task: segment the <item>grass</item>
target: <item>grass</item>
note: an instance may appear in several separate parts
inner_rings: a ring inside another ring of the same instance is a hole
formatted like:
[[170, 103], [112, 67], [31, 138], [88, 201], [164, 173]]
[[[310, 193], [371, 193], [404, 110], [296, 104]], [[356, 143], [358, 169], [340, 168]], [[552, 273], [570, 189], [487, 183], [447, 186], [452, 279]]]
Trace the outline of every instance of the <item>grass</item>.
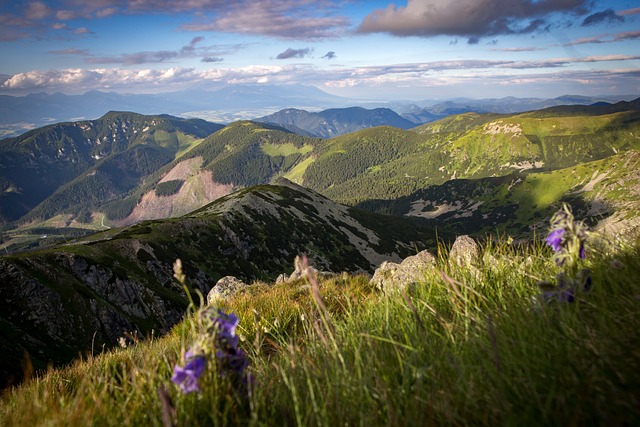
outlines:
[[536, 282], [553, 279], [556, 269], [547, 247], [537, 244], [520, 248], [505, 241], [487, 241], [475, 266], [459, 267], [447, 261], [446, 249], [441, 248], [435, 269], [425, 271], [423, 281], [402, 292], [382, 294], [363, 276], [338, 275], [320, 282], [321, 303], [304, 281], [282, 284], [257, 283], [223, 303], [222, 309], [238, 314], [240, 345], [247, 353], [255, 383], [249, 394], [240, 395], [211, 369], [201, 379], [201, 392], [184, 395], [169, 380], [174, 365], [194, 338], [195, 317], [189, 316], [166, 337], [148, 339], [130, 347], [102, 354], [32, 379], [22, 386], [5, 393], [0, 406], [0, 424], [8, 426], [36, 425], [163, 425], [163, 408], [158, 390], [166, 390], [172, 403], [163, 406], [171, 420], [171, 407], [175, 407], [175, 425], [569, 425], [638, 425], [640, 421], [640, 276], [640, 242], [613, 246], [591, 243], [584, 267], [592, 270], [593, 288], [572, 304], [542, 304]]
[[297, 147], [292, 143], [277, 144], [271, 143], [263, 143], [260, 147], [263, 152], [267, 155], [272, 157], [279, 156], [288, 156], [294, 154], [307, 154], [313, 151], [313, 146], [306, 144], [301, 147]]
[[294, 182], [300, 183], [302, 179], [307, 168], [316, 160], [312, 157], [308, 157], [302, 161], [297, 164], [297, 165], [284, 175], [284, 177]]

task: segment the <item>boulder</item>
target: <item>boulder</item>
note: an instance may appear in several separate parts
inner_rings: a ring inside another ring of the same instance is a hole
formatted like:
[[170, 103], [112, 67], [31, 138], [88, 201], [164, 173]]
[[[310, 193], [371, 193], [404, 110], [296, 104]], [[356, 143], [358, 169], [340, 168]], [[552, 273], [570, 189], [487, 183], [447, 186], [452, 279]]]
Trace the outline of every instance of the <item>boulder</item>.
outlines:
[[243, 289], [248, 285], [239, 279], [233, 276], [225, 276], [218, 281], [209, 292], [207, 295], [207, 303], [210, 304], [214, 303], [217, 299], [225, 299]]
[[393, 276], [400, 266], [400, 265], [396, 263], [388, 261], [384, 261], [375, 271], [373, 276], [370, 282], [378, 288], [382, 290], [393, 288], [394, 284]]
[[370, 282], [380, 289], [386, 292], [392, 292], [396, 290], [402, 290], [411, 285], [422, 281], [427, 270], [434, 267], [436, 263], [435, 256], [425, 250], [417, 254], [406, 258], [399, 264], [387, 261], [383, 262], [375, 272]]
[[459, 266], [469, 266], [476, 262], [479, 255], [479, 248], [477, 243], [468, 235], [463, 235], [457, 237], [450, 251], [449, 260]]
[[276, 278], [275, 283], [276, 284], [284, 283], [288, 281], [289, 277], [286, 273], [282, 273]]

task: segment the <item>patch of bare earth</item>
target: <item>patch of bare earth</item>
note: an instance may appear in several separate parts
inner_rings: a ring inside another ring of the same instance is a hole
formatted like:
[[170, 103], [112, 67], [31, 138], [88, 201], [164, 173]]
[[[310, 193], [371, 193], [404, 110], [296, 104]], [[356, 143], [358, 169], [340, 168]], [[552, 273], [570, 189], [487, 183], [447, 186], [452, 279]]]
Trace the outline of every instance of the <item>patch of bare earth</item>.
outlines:
[[180, 216], [191, 212], [219, 198], [231, 193], [236, 189], [235, 185], [218, 183], [213, 180], [211, 171], [206, 171], [199, 169], [202, 162], [201, 157], [181, 162], [162, 178], [161, 182], [180, 179], [185, 181], [177, 194], [166, 196], [157, 196], [155, 190], [146, 193], [128, 217], [118, 222], [117, 226], [127, 226], [145, 220], [160, 219]]

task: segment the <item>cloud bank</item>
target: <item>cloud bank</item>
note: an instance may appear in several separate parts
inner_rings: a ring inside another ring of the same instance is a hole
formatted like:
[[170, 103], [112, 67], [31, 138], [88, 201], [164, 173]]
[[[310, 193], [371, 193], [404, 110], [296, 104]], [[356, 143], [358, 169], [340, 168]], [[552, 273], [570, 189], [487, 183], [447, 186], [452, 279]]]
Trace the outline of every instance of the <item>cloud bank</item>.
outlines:
[[[578, 82], [624, 81], [633, 86], [632, 91], [640, 91], [640, 70], [624, 64], [640, 60], [640, 55], [623, 55], [618, 54], [575, 58], [556, 58], [533, 61], [493, 60], [466, 60], [440, 61], [351, 68], [319, 69], [307, 64], [273, 65], [260, 65], [236, 68], [220, 68], [208, 70], [175, 67], [162, 70], [150, 69], [71, 69], [40, 71], [36, 70], [3, 77], [3, 81], [0, 85], [0, 92], [13, 94], [41, 90], [50, 92], [59, 91], [70, 93], [80, 93], [90, 90], [124, 90], [132, 92], [159, 92], [179, 89], [185, 87], [218, 84], [251, 84], [266, 83], [289, 84], [314, 84], [320, 87], [338, 88], [359, 87], [373, 87], [385, 85], [406, 85], [418, 88], [433, 85], [455, 84], [462, 82], [485, 85], [489, 82], [501, 82], [515, 85], [523, 79], [522, 71], [528, 71], [529, 80], [536, 79], [542, 81], [567, 79]], [[613, 70], [577, 70], [575, 64], [594, 64], [603, 62], [615, 62], [620, 66]]]
[[[179, 30], [197, 32], [211, 31], [266, 36], [285, 39], [310, 40], [332, 38], [342, 36], [351, 24], [350, 19], [337, 13], [342, 3], [328, 0], [238, 0], [234, 1], [220, 0], [62, 0], [55, 2], [32, 1], [19, 8], [19, 13], [0, 13], [0, 41], [6, 41], [32, 37], [43, 37], [45, 28], [67, 28], [66, 22], [81, 19], [88, 22], [119, 15], [164, 14], [185, 14], [191, 16], [191, 21], [182, 25]], [[85, 28], [77, 34], [91, 33], [90, 28]]]

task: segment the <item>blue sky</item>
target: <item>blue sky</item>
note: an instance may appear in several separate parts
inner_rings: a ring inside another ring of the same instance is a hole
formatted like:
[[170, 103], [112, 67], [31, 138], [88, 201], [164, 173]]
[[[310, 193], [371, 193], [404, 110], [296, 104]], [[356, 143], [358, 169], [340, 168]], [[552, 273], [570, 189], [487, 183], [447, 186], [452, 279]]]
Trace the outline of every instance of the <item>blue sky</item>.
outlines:
[[0, 94], [17, 95], [40, 92], [75, 94], [95, 90], [129, 93], [154, 93], [187, 89], [210, 90], [233, 84], [309, 84], [336, 95], [383, 100], [465, 97], [552, 97], [567, 94], [595, 95], [618, 94], [640, 94], [640, 5], [637, 0], [417, 0], [402, 1], [294, 0], [231, 1], [227, 0], [88, 0], [14, 1], [0, 0]]

